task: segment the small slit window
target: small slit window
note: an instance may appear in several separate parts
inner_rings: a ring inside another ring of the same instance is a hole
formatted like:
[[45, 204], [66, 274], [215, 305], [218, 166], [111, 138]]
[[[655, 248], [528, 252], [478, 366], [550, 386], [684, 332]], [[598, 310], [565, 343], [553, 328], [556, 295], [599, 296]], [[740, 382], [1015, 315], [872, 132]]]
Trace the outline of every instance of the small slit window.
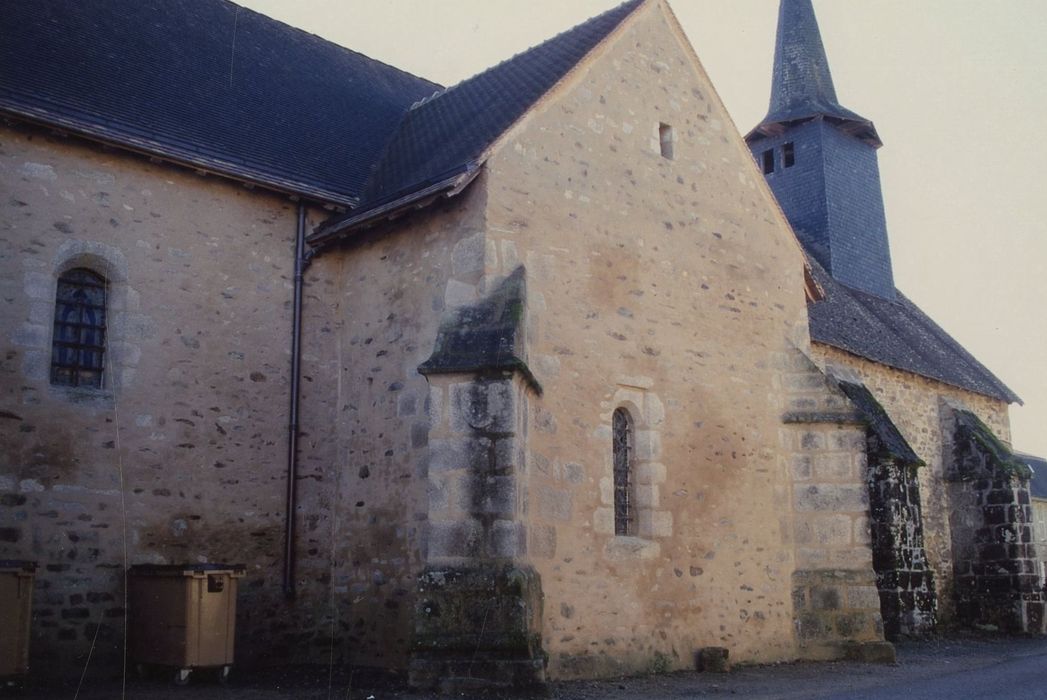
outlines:
[[672, 160], [674, 159], [674, 145], [675, 137], [673, 127], [662, 122], [659, 127], [659, 136], [661, 155], [666, 158]]
[[764, 174], [770, 174], [774, 172], [775, 168], [775, 163], [774, 150], [772, 149], [764, 150], [761, 156], [762, 168]]
[[57, 385], [102, 388], [106, 327], [106, 283], [104, 278], [87, 269], [76, 268], [61, 275], [58, 281], [54, 317], [51, 369], [51, 383]]
[[635, 534], [635, 523], [632, 499], [632, 490], [634, 451], [634, 437], [631, 417], [625, 409], [619, 408], [613, 413], [613, 460], [614, 516], [615, 535], [624, 536]]
[[795, 146], [793, 142], [786, 142], [783, 147], [783, 164], [784, 168], [792, 168], [795, 164]]

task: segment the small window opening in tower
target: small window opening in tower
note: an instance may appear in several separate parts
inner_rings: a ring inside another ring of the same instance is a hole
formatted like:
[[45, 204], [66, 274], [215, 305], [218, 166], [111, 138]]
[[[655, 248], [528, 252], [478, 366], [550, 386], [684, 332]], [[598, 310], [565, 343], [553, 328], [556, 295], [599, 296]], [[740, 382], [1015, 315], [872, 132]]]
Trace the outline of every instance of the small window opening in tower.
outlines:
[[783, 164], [785, 168], [792, 168], [795, 164], [795, 146], [793, 142], [786, 142], [783, 147]]
[[766, 174], [770, 174], [774, 172], [775, 166], [774, 149], [768, 149], [763, 152], [761, 156], [763, 173]]
[[664, 123], [660, 123], [659, 128], [659, 135], [661, 155], [666, 158], [672, 160], [674, 159], [674, 150], [675, 134], [672, 126]]

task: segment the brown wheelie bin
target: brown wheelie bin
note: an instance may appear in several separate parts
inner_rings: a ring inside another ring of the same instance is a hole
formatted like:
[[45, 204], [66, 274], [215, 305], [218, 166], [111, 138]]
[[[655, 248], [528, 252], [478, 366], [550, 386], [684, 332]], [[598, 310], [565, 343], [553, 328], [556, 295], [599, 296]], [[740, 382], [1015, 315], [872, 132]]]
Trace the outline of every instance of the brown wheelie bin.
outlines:
[[28, 659], [32, 593], [34, 582], [36, 564], [28, 561], [0, 560], [0, 685], [9, 685], [21, 682], [28, 671]]
[[153, 666], [174, 671], [174, 681], [180, 685], [187, 683], [192, 672], [197, 669], [213, 669], [222, 683], [226, 680], [234, 660], [235, 627], [238, 580], [244, 576], [246, 568], [241, 565], [207, 564], [188, 564], [184, 565], [135, 565], [129, 569], [130, 656], [141, 674]]

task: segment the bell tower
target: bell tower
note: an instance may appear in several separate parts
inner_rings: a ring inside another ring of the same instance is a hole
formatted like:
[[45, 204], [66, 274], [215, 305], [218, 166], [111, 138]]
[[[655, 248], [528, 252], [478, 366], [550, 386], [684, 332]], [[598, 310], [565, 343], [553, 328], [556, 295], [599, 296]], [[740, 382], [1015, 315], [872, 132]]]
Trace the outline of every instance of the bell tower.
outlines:
[[781, 0], [780, 6], [769, 113], [745, 140], [805, 249], [841, 284], [888, 299], [896, 298], [877, 157], [881, 141], [871, 121], [843, 107], [838, 100], [811, 0]]

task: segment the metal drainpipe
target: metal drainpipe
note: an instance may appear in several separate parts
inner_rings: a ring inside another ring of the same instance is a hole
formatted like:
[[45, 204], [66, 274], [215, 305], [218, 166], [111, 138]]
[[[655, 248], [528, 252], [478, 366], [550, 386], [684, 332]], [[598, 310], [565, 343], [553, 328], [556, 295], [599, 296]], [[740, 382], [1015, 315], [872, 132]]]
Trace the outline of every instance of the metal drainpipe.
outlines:
[[300, 381], [303, 276], [310, 260], [305, 256], [305, 204], [301, 201], [298, 206], [296, 238], [293, 305], [291, 371], [290, 410], [285, 521], [285, 548], [283, 582], [284, 595], [288, 600], [296, 597], [295, 574], [296, 549], [295, 544], [295, 522], [297, 499], [297, 473], [299, 405]]

